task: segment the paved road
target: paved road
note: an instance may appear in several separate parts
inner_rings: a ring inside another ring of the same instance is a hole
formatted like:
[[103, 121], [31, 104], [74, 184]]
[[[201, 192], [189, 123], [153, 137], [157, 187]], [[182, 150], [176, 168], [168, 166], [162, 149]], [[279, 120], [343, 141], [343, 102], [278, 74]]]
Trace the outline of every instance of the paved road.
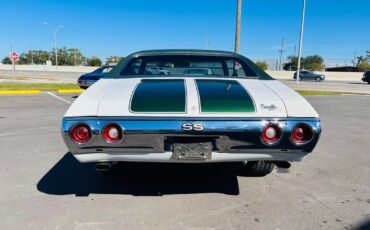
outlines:
[[[369, 94], [370, 94], [370, 85], [369, 85], [359, 80], [357, 81], [326, 81], [317, 83], [313, 81], [303, 81], [298, 84], [293, 80], [280, 80], [291, 87], [295, 89], [306, 90], [334, 91], [341, 92]], [[77, 78], [83, 73], [64, 72], [60, 72], [24, 71], [17, 71], [16, 78], [17, 80], [23, 82], [52, 83], [56, 82], [65, 83], [76, 83]], [[14, 77], [12, 71], [4, 70], [0, 70], [0, 81], [13, 81]]]
[[296, 81], [292, 80], [280, 80], [283, 82], [288, 85], [292, 88], [298, 90], [308, 90], [327, 91], [346, 92], [351, 93], [370, 94], [370, 85], [364, 82], [360, 81], [325, 81], [321, 82], [307, 81], [302, 81], [297, 84]]
[[11, 80], [15, 80], [13, 79], [29, 82], [47, 82], [45, 83], [52, 82], [75, 83], [78, 77], [82, 75], [84, 73], [76, 72], [67, 72], [45, 71], [27, 71], [21, 70], [17, 71], [14, 75], [13, 71], [7, 70], [0, 70], [0, 79], [4, 79], [8, 81]]
[[89, 164], [80, 164], [67, 152], [59, 133], [60, 120], [73, 96], [62, 96], [64, 101], [47, 94], [35, 96], [0, 96], [0, 154], [3, 158], [0, 162], [0, 217], [1, 229], [341, 229], [360, 228], [361, 224], [370, 228], [370, 148], [369, 144], [370, 128], [369, 116], [370, 112], [370, 96], [353, 96], [311, 97], [307, 98], [321, 114], [323, 131], [321, 139], [315, 151], [299, 163], [295, 163], [290, 170], [276, 170], [271, 174], [262, 178], [241, 177], [234, 171], [231, 164], [191, 165], [133, 164], [122, 167], [121, 173], [111, 178], [106, 178], [93, 170], [93, 166]]

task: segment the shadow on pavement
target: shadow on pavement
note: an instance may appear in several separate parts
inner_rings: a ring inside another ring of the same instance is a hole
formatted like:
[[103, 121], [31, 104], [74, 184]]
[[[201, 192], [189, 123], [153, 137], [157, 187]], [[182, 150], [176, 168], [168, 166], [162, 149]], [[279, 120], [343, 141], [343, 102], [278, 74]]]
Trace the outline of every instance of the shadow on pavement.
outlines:
[[77, 196], [87, 196], [91, 193], [104, 194], [126, 194], [138, 196], [157, 196], [169, 194], [213, 193], [222, 193], [232, 195], [239, 195], [239, 189], [236, 170], [234, 169], [233, 164], [183, 164], [149, 163], [122, 163], [115, 166], [114, 172], [110, 175], [104, 175], [94, 170], [94, 164], [82, 164], [77, 161], [71, 153], [66, 153], [64, 157], [45, 174], [37, 184], [37, 189], [42, 192], [48, 194], [61, 195], [74, 194]]
[[370, 228], [370, 218], [369, 220], [365, 220], [365, 221], [361, 223], [357, 226], [352, 229], [357, 230], [369, 230]]

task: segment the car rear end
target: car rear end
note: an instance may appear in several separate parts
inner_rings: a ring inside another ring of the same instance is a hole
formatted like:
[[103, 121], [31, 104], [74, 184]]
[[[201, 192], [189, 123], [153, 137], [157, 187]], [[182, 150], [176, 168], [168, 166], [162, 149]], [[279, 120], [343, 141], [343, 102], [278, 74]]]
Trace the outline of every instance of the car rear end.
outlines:
[[96, 117], [92, 118], [65, 118], [63, 122], [62, 131], [63, 138], [69, 149], [80, 162], [131, 161], [158, 162], [177, 162], [186, 163], [248, 161], [266, 160], [273, 161], [298, 161], [313, 150], [319, 138], [321, 130], [318, 119], [267, 119], [263, 120], [251, 118], [247, 119], [223, 118], [212, 119], [208, 118], [197, 119], [181, 118], [165, 118], [157, 119]]
[[319, 138], [321, 130], [318, 115], [303, 98], [283, 84], [274, 80], [270, 81], [232, 79], [211, 79], [198, 77], [180, 78], [175, 77], [171, 79], [152, 78], [148, 79], [133, 78], [101, 80], [79, 97], [67, 112], [63, 120], [61, 129], [64, 140], [70, 151], [81, 162], [130, 161], [163, 162], [222, 162], [268, 160], [275, 161], [297, 161], [313, 150]]

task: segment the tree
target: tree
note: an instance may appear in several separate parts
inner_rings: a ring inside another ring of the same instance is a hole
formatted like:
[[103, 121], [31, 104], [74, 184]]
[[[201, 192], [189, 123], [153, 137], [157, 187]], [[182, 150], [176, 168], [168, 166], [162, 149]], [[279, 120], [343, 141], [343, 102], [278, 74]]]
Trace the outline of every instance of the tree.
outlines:
[[266, 62], [257, 61], [256, 64], [257, 66], [263, 70], [267, 70], [268, 68], [268, 66]]
[[357, 64], [356, 66], [362, 71], [370, 70], [370, 50], [366, 51], [366, 56], [361, 56], [357, 57]]
[[106, 65], [112, 64], [113, 63], [117, 63], [121, 61], [121, 60], [125, 58], [123, 57], [115, 56], [111, 56], [107, 58], [106, 61]]
[[22, 53], [19, 57], [19, 58], [17, 62], [17, 64], [23, 65], [24, 64], [31, 64], [31, 59], [28, 59], [27, 55], [24, 53]]
[[[293, 56], [289, 56], [288, 58], [289, 62], [283, 64], [283, 69], [287, 71], [296, 71], [297, 69], [298, 57]], [[302, 62], [302, 57], [301, 59], [301, 64]]]
[[[75, 48], [71, 48], [69, 49], [65, 47], [58, 49], [57, 59], [58, 57], [58, 65], [64, 65], [69, 66], [76, 65], [80, 65], [85, 62], [86, 59], [79, 50]], [[54, 66], [56, 64], [55, 57], [55, 52], [54, 50], [49, 53], [49, 54], [51, 58], [50, 58]]]
[[2, 64], [12, 64], [12, 62], [10, 58], [8, 57], [4, 57], [2, 60]]
[[87, 60], [87, 65], [90, 66], [102, 66], [102, 62], [98, 57], [94, 56], [88, 59]]
[[73, 65], [77, 66], [78, 65], [82, 65], [86, 60], [86, 59], [82, 54], [77, 48], [72, 48], [67, 50], [69, 54], [68, 58], [68, 62], [72, 64]]
[[370, 70], [370, 63], [362, 62], [356, 66], [362, 71], [365, 71]]
[[324, 64], [324, 60], [321, 56], [317, 55], [311, 55], [313, 56], [308, 56], [304, 58], [303, 59], [302, 65], [304, 69], [314, 71], [318, 71], [323, 70], [325, 66]]
[[[324, 60], [321, 56], [317, 55], [311, 55], [313, 56], [302, 57], [301, 60], [301, 69], [304, 69], [313, 71], [320, 70], [324, 69]], [[298, 61], [298, 57], [292, 56], [288, 56], [289, 62], [284, 64], [283, 67], [284, 70], [291, 71], [296, 71], [297, 69]]]

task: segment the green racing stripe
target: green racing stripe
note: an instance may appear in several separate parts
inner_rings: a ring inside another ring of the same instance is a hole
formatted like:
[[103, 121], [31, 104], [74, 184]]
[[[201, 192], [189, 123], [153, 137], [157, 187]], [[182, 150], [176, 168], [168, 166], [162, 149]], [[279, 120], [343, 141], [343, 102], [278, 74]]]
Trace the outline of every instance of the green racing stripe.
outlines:
[[233, 80], [213, 80], [203, 79], [201, 80], [196, 80], [196, 83], [200, 99], [201, 112], [208, 113], [236, 113], [251, 112], [255, 112], [256, 110], [252, 97], [248, 93], [237, 81]]
[[131, 111], [141, 113], [186, 113], [186, 95], [185, 84], [183, 79], [143, 79], [138, 85], [135, 90], [132, 97], [131, 102]]

